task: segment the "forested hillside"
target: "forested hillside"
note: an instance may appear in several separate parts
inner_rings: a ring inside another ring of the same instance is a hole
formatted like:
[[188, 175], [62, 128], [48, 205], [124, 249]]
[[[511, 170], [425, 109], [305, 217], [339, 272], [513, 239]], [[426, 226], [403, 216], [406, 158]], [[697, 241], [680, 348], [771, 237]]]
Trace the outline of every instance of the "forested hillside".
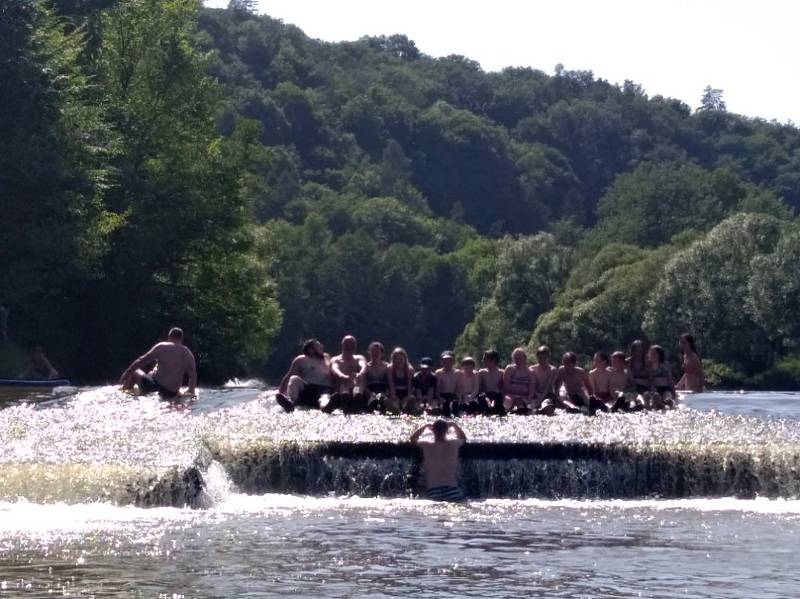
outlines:
[[584, 71], [513, 69], [488, 74], [467, 57], [429, 58], [402, 34], [334, 44], [311, 40], [297, 28], [251, 12], [242, 0], [225, 10], [202, 9], [193, 0], [63, 0], [53, 3], [0, 0], [2, 63], [0, 165], [1, 230], [0, 299], [11, 307], [12, 334], [22, 343], [44, 342], [76, 375], [94, 379], [111, 374], [173, 323], [182, 324], [201, 358], [201, 374], [211, 381], [247, 371], [274, 375], [284, 368], [303, 337], [316, 336], [333, 349], [344, 331], [408, 348], [414, 359], [453, 346], [473, 354], [492, 344], [506, 353], [516, 345], [548, 343], [558, 350], [620, 349], [639, 336], [671, 346], [681, 331], [694, 332], [703, 355], [719, 363], [711, 371], [731, 383], [769, 370], [765, 385], [789, 379], [800, 340], [797, 210], [800, 206], [800, 130], [728, 113], [719, 89], [698, 90], [698, 107], [647, 93], [632, 81], [617, 87]]

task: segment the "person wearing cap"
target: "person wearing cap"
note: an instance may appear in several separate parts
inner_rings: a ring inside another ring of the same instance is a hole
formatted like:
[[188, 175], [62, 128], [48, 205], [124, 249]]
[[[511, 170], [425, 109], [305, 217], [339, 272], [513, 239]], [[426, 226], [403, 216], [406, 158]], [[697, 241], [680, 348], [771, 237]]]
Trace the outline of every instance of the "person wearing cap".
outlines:
[[478, 403], [482, 412], [492, 414], [505, 414], [505, 409], [503, 405], [503, 394], [502, 390], [504, 370], [500, 366], [500, 356], [496, 349], [489, 349], [484, 352], [483, 357], [483, 367], [478, 372], [480, 387], [478, 399]]
[[422, 409], [429, 410], [434, 407], [437, 396], [437, 377], [433, 371], [433, 360], [429, 357], [423, 357], [420, 362], [419, 371], [414, 374], [412, 385], [417, 404], [417, 409]]
[[475, 415], [478, 411], [478, 396], [480, 388], [479, 376], [475, 370], [475, 361], [471, 356], [467, 356], [461, 359], [461, 367], [458, 378], [457, 389], [457, 393], [458, 399], [452, 410], [454, 415], [462, 412]]
[[442, 414], [448, 416], [452, 415], [452, 403], [458, 401], [457, 389], [459, 376], [459, 370], [454, 368], [455, 360], [455, 355], [451, 350], [447, 350], [441, 353], [440, 360], [442, 367], [436, 370], [437, 384], [437, 391]]

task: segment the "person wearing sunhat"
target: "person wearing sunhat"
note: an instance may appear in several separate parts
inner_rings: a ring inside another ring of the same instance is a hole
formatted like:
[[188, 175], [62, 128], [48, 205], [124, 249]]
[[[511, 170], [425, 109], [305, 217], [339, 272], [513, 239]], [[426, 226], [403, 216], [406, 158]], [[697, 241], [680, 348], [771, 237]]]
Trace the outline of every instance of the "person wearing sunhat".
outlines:
[[457, 391], [459, 376], [459, 370], [454, 368], [455, 362], [455, 354], [450, 350], [444, 350], [440, 357], [441, 368], [436, 370], [437, 384], [437, 391], [440, 402], [441, 409], [441, 413], [446, 416], [452, 416], [452, 404], [458, 401]]
[[424, 357], [420, 360], [419, 371], [414, 374], [412, 384], [417, 404], [418, 409], [430, 410], [436, 406], [437, 399], [437, 377], [433, 370], [433, 360], [429, 357]]

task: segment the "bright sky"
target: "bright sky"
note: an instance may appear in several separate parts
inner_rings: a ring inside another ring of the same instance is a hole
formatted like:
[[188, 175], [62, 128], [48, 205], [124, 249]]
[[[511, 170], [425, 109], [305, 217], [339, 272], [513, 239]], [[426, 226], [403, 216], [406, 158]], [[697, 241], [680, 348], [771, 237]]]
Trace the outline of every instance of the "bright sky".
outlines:
[[[437, 57], [456, 53], [478, 61], [487, 72], [509, 66], [530, 66], [551, 74], [558, 62], [571, 70], [592, 70], [596, 76], [618, 84], [628, 78], [642, 85], [650, 96], [659, 94], [680, 99], [696, 109], [705, 85], [723, 89], [729, 111], [786, 122], [800, 123], [800, 35], [796, 32], [800, 17], [800, 2], [793, 0], [522, 0], [406, 0], [398, 3], [375, 0], [259, 0], [260, 12], [298, 26], [309, 36], [329, 41], [355, 40], [363, 36], [401, 33], [413, 40], [422, 52]], [[206, 6], [227, 6], [227, 0], [207, 0]]]

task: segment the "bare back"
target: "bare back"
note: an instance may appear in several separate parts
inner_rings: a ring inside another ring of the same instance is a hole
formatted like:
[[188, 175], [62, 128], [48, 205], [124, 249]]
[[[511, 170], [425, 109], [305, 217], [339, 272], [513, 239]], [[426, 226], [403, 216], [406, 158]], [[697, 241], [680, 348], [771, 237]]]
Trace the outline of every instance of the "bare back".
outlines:
[[196, 366], [195, 359], [191, 351], [184, 344], [168, 341], [158, 343], [146, 354], [139, 359], [144, 363], [157, 363], [151, 373], [154, 379], [161, 385], [167, 389], [172, 390], [179, 390], [184, 382], [184, 378], [188, 376], [190, 388], [194, 388], [196, 381]]
[[458, 487], [459, 451], [464, 442], [460, 439], [446, 439], [441, 441], [418, 441], [418, 447], [422, 450], [425, 472], [426, 489], [430, 489], [439, 486]]

